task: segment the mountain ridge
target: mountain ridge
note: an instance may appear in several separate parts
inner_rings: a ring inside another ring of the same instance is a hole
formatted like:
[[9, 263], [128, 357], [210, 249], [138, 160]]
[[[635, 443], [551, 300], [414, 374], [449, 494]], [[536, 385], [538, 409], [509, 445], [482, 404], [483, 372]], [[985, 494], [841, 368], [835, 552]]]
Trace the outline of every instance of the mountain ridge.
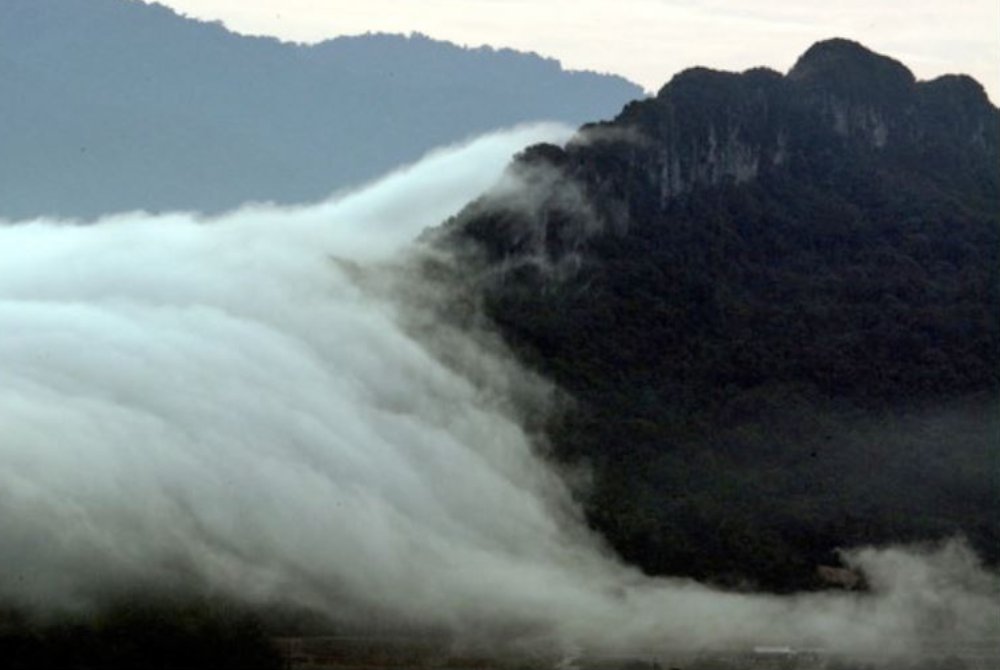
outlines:
[[609, 114], [643, 90], [621, 78], [561, 70], [557, 62], [508, 50], [471, 50], [421, 37], [376, 36], [336, 39], [314, 47], [285, 43], [271, 38], [238, 36], [219, 24], [186, 19], [166, 7], [122, 0], [9, 0], [0, 5], [0, 90], [6, 111], [0, 118], [0, 144], [8, 158], [0, 168], [0, 216], [13, 219], [47, 215], [87, 218], [127, 209], [222, 211], [253, 200], [295, 203], [320, 200], [338, 189], [362, 183], [440, 146], [505, 126], [542, 119], [577, 124], [587, 118]]
[[[479, 267], [478, 297], [507, 342], [530, 367], [554, 380], [572, 401], [547, 430], [557, 458], [593, 467], [596, 488], [582, 496], [592, 524], [625, 557], [651, 572], [786, 589], [817, 587], [814, 565], [836, 563], [835, 548], [867, 543], [930, 541], [962, 533], [993, 563], [998, 559], [997, 495], [1000, 434], [994, 404], [1000, 396], [1000, 277], [996, 265], [1000, 204], [1000, 113], [965, 78], [911, 82], [902, 64], [839, 39], [813, 47], [788, 76], [760, 68], [737, 74], [695, 68], [676, 75], [653, 99], [630, 103], [613, 121], [586, 125], [568, 145], [530, 147], [513, 162], [508, 177], [522, 184], [526, 206], [487, 194], [428, 238], [464, 251], [463, 278]], [[819, 66], [832, 58], [838, 64], [827, 78]]]

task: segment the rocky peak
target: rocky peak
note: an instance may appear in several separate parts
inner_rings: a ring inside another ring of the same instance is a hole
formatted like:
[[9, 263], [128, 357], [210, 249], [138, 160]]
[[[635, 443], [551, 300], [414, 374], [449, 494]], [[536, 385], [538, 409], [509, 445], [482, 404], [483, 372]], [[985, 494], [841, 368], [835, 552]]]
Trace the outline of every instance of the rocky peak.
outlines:
[[856, 42], [840, 38], [817, 42], [801, 56], [788, 74], [788, 79], [798, 85], [821, 90], [852, 101], [875, 101], [886, 102], [910, 94], [915, 83], [915, 78], [908, 68], [896, 60], [874, 52]]
[[953, 105], [974, 108], [988, 108], [992, 106], [983, 86], [973, 78], [967, 75], [950, 74], [941, 76], [932, 80], [920, 83], [919, 90], [922, 95]]
[[[700, 192], [752, 184], [824, 183], [831, 189], [853, 193], [891, 173], [906, 183], [942, 183], [993, 198], [1000, 131], [1000, 116], [977, 82], [965, 76], [949, 76], [918, 84], [905, 66], [849, 40], [833, 39], [812, 46], [786, 76], [763, 67], [736, 73], [695, 67], [677, 74], [652, 98], [630, 103], [615, 120], [586, 126], [563, 148], [547, 145], [531, 147], [518, 157], [512, 169], [532, 184], [540, 174], [547, 185], [557, 173], [560, 183], [573, 184], [597, 216], [598, 225], [580, 226], [576, 208], [565, 209], [557, 200], [534, 199], [557, 204], [539, 209], [546, 214], [518, 222], [516, 239], [526, 239], [524, 231], [539, 227], [536, 236], [561, 243], [545, 245], [555, 261], [567, 248], [576, 252], [587, 236], [603, 230], [627, 233], [664, 214], [677, 202]], [[493, 235], [489, 236], [505, 257], [519, 247]]]
[[825, 125], [830, 126], [842, 137], [859, 137], [878, 150], [884, 148], [893, 136], [903, 133], [909, 111], [915, 104], [916, 81], [912, 73], [898, 61], [874, 52], [853, 41], [837, 38], [816, 43], [805, 52], [788, 73], [787, 80], [802, 100], [820, 111]]

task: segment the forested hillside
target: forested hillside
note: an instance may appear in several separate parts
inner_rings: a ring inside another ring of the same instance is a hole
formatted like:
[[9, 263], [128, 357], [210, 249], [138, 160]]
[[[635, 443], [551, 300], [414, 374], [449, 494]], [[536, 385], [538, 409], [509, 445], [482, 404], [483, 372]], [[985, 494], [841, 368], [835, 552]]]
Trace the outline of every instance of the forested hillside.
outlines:
[[613, 122], [586, 126], [566, 147], [534, 146], [510, 167], [510, 179], [521, 181], [521, 199], [488, 193], [431, 237], [467, 251], [461, 272], [479, 271], [478, 295], [506, 341], [530, 366], [554, 380], [572, 401], [548, 428], [556, 458], [590, 467], [594, 484], [583, 494], [589, 520], [623, 556], [653, 573], [690, 575], [727, 584], [789, 589], [821, 586], [815, 566], [836, 563], [836, 547], [934, 540], [963, 534], [992, 562], [1000, 557], [1000, 423], [997, 411], [1000, 368], [1000, 229], [1000, 117], [977, 82], [959, 75], [919, 83], [903, 65], [846, 40], [830, 40], [810, 48], [787, 75], [759, 68], [738, 74], [695, 69], [680, 73], [651, 100], [630, 103]]

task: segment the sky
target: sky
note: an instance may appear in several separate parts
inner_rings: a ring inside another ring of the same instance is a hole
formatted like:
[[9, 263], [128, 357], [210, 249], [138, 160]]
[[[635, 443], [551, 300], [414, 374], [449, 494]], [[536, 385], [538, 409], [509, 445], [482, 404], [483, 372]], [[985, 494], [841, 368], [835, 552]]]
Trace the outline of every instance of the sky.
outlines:
[[559, 59], [565, 67], [620, 74], [655, 92], [677, 71], [696, 65], [736, 71], [763, 64], [785, 72], [811, 43], [830, 37], [847, 37], [903, 62], [922, 80], [948, 73], [970, 73], [985, 86], [995, 104], [1000, 100], [1000, 4], [995, 0], [880, 0], [561, 0], [159, 0], [183, 14], [207, 20], [220, 20], [235, 32], [276, 36], [289, 41], [308, 42], [367, 32], [420, 33], [468, 46], [490, 45], [528, 51]]

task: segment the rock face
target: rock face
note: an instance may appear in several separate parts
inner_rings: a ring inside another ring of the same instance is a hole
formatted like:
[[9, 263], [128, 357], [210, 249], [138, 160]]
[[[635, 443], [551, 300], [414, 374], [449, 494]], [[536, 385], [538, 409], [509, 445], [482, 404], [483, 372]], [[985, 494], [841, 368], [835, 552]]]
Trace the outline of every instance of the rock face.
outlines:
[[832, 548], [856, 543], [927, 540], [964, 532], [993, 561], [1000, 545], [996, 511], [1000, 485], [992, 474], [1000, 460], [1000, 439], [994, 402], [1000, 392], [1000, 304], [997, 253], [1000, 248], [1000, 116], [976, 81], [958, 75], [919, 83], [903, 65], [846, 40], [832, 40], [810, 47], [787, 75], [760, 68], [736, 74], [697, 68], [678, 74], [652, 99], [630, 103], [614, 121], [584, 126], [567, 147], [539, 146], [526, 150], [510, 167], [510, 184], [478, 200], [434, 235], [476, 250], [466, 269], [486, 265], [478, 288], [489, 313], [514, 351], [561, 386], [576, 403], [548, 429], [558, 457], [591, 465], [596, 486], [584, 496], [592, 522], [622, 554], [650, 571], [788, 588], [817, 585], [813, 565], [832, 562]]
[[630, 103], [614, 121], [584, 126], [577, 139], [564, 150], [553, 146], [528, 150], [515, 170], [546, 163], [559, 168], [569, 179], [587, 185], [592, 200], [607, 209], [623, 203], [632, 221], [663, 212], [672, 198], [706, 187], [799, 175], [845, 179], [855, 177], [859, 161], [870, 174], [881, 168], [904, 173], [919, 181], [931, 180], [995, 199], [999, 120], [982, 87], [970, 77], [952, 75], [919, 84], [903, 65], [847, 40], [834, 39], [811, 46], [786, 76], [767, 69], [753, 69], [740, 74], [696, 68], [681, 73], [661, 89], [655, 99]]

